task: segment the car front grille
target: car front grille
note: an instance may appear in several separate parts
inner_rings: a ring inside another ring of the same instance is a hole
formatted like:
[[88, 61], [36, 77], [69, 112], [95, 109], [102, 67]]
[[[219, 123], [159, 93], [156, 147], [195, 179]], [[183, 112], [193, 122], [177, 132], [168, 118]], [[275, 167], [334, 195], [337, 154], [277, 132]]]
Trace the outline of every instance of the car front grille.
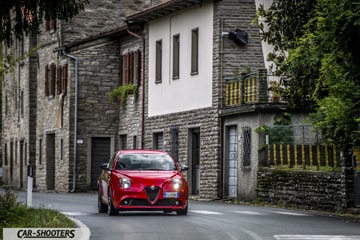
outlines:
[[[152, 205], [145, 199], [125, 199], [122, 204], [122, 205], [133, 206], [159, 206], [157, 207], [166, 206], [177, 206], [182, 204], [180, 203], [179, 205], [179, 201], [180, 200], [172, 199], [160, 199], [153, 205]], [[124, 201], [127, 201], [128, 203], [129, 204], [124, 204]], [[178, 203], [178, 204], [176, 204], [176, 200]]]
[[145, 191], [148, 197], [151, 202], [154, 202], [158, 195], [160, 191], [160, 187], [156, 187], [152, 186], [153, 187], [145, 187]]

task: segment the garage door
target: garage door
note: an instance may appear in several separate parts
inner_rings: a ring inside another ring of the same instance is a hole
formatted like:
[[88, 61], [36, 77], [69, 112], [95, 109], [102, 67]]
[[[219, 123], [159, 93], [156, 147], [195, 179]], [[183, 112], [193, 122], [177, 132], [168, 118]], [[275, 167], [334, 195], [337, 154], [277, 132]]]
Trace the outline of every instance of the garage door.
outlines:
[[91, 154], [91, 187], [92, 189], [96, 189], [97, 185], [97, 180], [101, 171], [101, 165], [109, 161], [111, 155], [110, 150], [111, 139], [106, 137], [94, 137], [93, 139], [92, 137]]

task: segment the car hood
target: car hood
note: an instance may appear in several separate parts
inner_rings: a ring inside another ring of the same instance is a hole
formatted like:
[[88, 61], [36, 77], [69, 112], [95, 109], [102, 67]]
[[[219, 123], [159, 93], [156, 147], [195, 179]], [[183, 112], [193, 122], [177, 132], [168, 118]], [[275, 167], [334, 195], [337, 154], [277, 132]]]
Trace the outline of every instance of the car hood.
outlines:
[[122, 175], [127, 177], [132, 180], [146, 185], [152, 185], [159, 186], [171, 179], [175, 177], [175, 176], [182, 177], [177, 171], [130, 171], [123, 170], [121, 173]]

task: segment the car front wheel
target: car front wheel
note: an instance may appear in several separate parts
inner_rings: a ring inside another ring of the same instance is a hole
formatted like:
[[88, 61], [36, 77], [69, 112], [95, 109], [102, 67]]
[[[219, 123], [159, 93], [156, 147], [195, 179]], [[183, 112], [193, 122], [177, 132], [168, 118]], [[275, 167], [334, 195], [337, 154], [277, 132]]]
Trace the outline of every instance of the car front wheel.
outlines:
[[187, 215], [188, 209], [188, 204], [184, 209], [176, 211], [177, 215]]
[[115, 209], [113, 205], [111, 194], [111, 192], [109, 189], [108, 196], [108, 215], [110, 216], [114, 216], [119, 214], [118, 210]]

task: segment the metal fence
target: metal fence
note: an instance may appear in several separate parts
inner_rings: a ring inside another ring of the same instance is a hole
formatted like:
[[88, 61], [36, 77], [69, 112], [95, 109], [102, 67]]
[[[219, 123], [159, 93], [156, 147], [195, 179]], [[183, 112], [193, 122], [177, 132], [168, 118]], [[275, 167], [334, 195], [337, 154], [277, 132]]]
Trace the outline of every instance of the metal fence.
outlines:
[[321, 169], [332, 170], [340, 166], [340, 152], [335, 145], [312, 145], [280, 144], [269, 144], [265, 146], [265, 153], [266, 165], [271, 166], [286, 166], [290, 168], [304, 168], [302, 169], [310, 168], [313, 170], [317, 170]]
[[267, 144], [308, 144], [306, 145], [313, 144], [319, 144], [319, 139], [318, 135], [314, 131], [312, 125], [274, 125], [269, 128], [267, 139]]

